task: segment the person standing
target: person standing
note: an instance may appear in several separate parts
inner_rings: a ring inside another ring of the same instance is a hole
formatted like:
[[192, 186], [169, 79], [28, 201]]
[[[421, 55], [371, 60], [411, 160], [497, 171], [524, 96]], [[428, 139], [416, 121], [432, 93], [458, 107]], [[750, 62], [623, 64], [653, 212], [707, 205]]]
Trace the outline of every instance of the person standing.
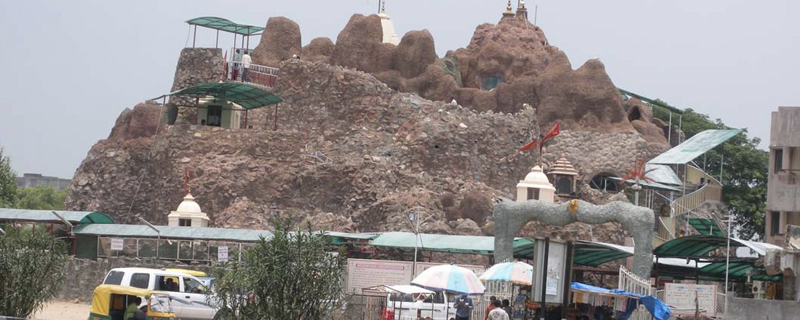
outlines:
[[503, 299], [501, 305], [502, 309], [508, 314], [509, 318], [510, 318], [512, 314], [512, 310], [510, 306], [510, 302], [509, 299]]
[[250, 82], [249, 71], [252, 61], [250, 56], [248, 52], [245, 51], [242, 57], [242, 65], [243, 69], [242, 74], [242, 81], [245, 82]]
[[486, 308], [485, 313], [485, 320], [489, 319], [489, 317], [490, 311], [494, 309], [495, 307], [494, 302], [498, 300], [497, 299], [495, 296], [491, 296], [490, 299], [489, 303]]
[[463, 294], [454, 302], [454, 307], [456, 310], [456, 320], [469, 320], [471, 311], [474, 307], [473, 302], [471, 298], [465, 294]]
[[508, 320], [510, 319], [508, 314], [502, 307], [501, 309], [501, 304], [499, 300], [494, 300], [492, 304], [493, 308], [489, 313], [487, 319], [490, 320]]

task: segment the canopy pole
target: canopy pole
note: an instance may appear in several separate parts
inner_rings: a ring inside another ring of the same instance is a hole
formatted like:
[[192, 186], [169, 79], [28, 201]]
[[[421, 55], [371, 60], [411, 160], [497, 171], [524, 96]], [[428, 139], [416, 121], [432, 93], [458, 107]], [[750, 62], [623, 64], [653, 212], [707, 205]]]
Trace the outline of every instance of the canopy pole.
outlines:
[[672, 145], [671, 135], [672, 131], [672, 113], [670, 110], [669, 114], [669, 118], [668, 133], [668, 141], [671, 147]]
[[656, 257], [655, 266], [655, 286], [656, 290], [658, 290], [659, 284], [659, 268], [658, 257], [656, 254], [655, 259]]
[[549, 255], [549, 245], [550, 239], [549, 237], [545, 237], [544, 255], [543, 260], [542, 273], [541, 296], [541, 304], [540, 306], [541, 310], [540, 319], [545, 320], [546, 316], [546, 306], [545, 308], [546, 300], [547, 274], [548, 261]]
[[695, 259], [695, 276], [696, 284], [699, 284], [699, 274], [698, 261], [699, 260]]
[[562, 319], [567, 319], [567, 308], [570, 302], [570, 298], [569, 289], [571, 286], [571, 280], [573, 259], [574, 249], [574, 243], [571, 241], [567, 241], [567, 252], [565, 264], [566, 264], [566, 271], [564, 275], [564, 291], [562, 303]]
[[195, 125], [198, 125], [199, 123], [199, 97], [196, 97], [195, 106], [196, 110], [194, 111], [196, 112], [195, 119]]
[[244, 124], [246, 130], [248, 127], [248, 109], [245, 109], [245, 119]]
[[216, 37], [215, 48], [218, 48], [219, 46], [219, 30], [216, 30]]
[[720, 180], [720, 187], [722, 187], [723, 181], [723, 176], [724, 158], [724, 154], [721, 153], [720, 168], [720, 177], [719, 182]]
[[194, 25], [193, 42], [193, 48], [195, 48], [196, 41], [196, 37], [197, 25]]
[[248, 25], [247, 30], [247, 34], [248, 32], [247, 39], [247, 47], [246, 45], [247, 50], [249, 50], [249, 46], [250, 32], [250, 28]]

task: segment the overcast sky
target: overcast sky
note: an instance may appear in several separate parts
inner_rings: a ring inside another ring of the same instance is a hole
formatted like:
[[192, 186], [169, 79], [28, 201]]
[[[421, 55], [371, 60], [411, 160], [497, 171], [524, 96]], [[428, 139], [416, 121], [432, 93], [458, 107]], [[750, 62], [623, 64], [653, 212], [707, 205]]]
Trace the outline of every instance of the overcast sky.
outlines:
[[[166, 93], [170, 89], [180, 49], [191, 44], [190, 27], [183, 21], [200, 16], [221, 16], [238, 22], [264, 26], [269, 16], [285, 16], [300, 23], [304, 45], [317, 36], [335, 38], [353, 13], [376, 13], [377, 0], [241, 1], [163, 1], [80, 1], [2, 0], [0, 4], [0, 140], [17, 173], [32, 172], [71, 178], [92, 145], [107, 136], [121, 111], [147, 99]], [[538, 25], [542, 27], [551, 43], [566, 52], [575, 69], [595, 56], [601, 60], [614, 83], [619, 87], [684, 108], [691, 108], [721, 119], [730, 126], [749, 129], [750, 134], [768, 141], [770, 113], [780, 106], [800, 106], [800, 1], [687, 0], [675, 1], [639, 0], [543, 0], [527, 2], [533, 19], [533, 8], [538, 4]], [[434, 35], [438, 54], [467, 45], [477, 24], [498, 22], [506, 0], [388, 0], [387, 9], [401, 38], [405, 31], [427, 29]], [[198, 29], [198, 46], [214, 46], [215, 31]], [[220, 42], [229, 49], [232, 37], [222, 36]], [[259, 39], [253, 38], [250, 46], [255, 46]]]

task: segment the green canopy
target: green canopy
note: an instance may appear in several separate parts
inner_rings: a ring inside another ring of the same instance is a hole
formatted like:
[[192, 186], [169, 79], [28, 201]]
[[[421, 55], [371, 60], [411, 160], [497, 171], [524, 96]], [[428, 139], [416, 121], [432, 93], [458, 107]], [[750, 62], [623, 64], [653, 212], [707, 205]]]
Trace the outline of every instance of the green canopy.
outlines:
[[633, 256], [631, 248], [607, 243], [588, 241], [576, 241], [574, 247], [573, 264], [594, 267], [596, 267], [604, 263]]
[[154, 99], [157, 100], [165, 96], [175, 96], [188, 95], [201, 97], [204, 96], [213, 96], [216, 98], [233, 102], [248, 110], [262, 107], [282, 102], [281, 98], [274, 94], [258, 87], [241, 83], [205, 83], [173, 92]]
[[723, 237], [725, 236], [725, 232], [721, 229], [713, 219], [707, 219], [693, 218], [689, 220], [689, 224], [697, 230], [699, 234], [710, 235], [708, 234]]
[[692, 137], [679, 145], [663, 153], [648, 161], [648, 164], [685, 164], [689, 162], [740, 133], [742, 130], [736, 129], [731, 130], [706, 130], [696, 134]]
[[[691, 235], [671, 240], [657, 247], [653, 253], [658, 257], [690, 258], [694, 259], [709, 258], [706, 254], [718, 248], [726, 247], [728, 238], [714, 235]], [[731, 247], [740, 247], [745, 245], [732, 238], [730, 243]]]
[[[769, 276], [764, 272], [764, 268], [756, 268], [754, 259], [747, 261], [731, 261], [728, 268], [730, 277], [735, 278], [747, 278], [749, 271], [753, 269], [760, 270], [759, 274], [752, 275], [750, 276], [751, 280], [766, 281], [781, 281], [782, 275]], [[713, 262], [699, 269], [699, 275], [711, 278], [725, 279], [726, 263], [723, 261], [719, 262]]]
[[19, 221], [63, 223], [53, 212], [55, 212], [66, 220], [73, 224], [113, 224], [114, 220], [106, 214], [101, 212], [79, 211], [64, 211], [42, 210], [12, 209], [8, 208], [0, 208], [0, 221]]
[[191, 25], [201, 26], [212, 29], [224, 31], [246, 36], [252, 35], [265, 29], [262, 27], [236, 23], [226, 19], [218, 17], [198, 17], [185, 22]]
[[[378, 236], [370, 241], [370, 245], [379, 246], [401, 248], [414, 248], [417, 243], [420, 250], [452, 253], [475, 254], [489, 255], [494, 253], [494, 237], [484, 236], [447, 235], [435, 234], [420, 234], [419, 242], [416, 243], [415, 234], [410, 232], [387, 232]], [[515, 238], [513, 244], [515, 257], [532, 257], [534, 244], [534, 240], [523, 238]]]

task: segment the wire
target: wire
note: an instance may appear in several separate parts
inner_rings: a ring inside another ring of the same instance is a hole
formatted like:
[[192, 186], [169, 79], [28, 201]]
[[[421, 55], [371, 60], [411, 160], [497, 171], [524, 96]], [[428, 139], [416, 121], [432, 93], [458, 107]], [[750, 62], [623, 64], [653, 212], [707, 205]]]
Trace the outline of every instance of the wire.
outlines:
[[[153, 140], [153, 142], [146, 158], [146, 164], [142, 171], [137, 180], [137, 185], [128, 211], [126, 214], [126, 223], [130, 218], [130, 214], [134, 205], [139, 191], [141, 186], [141, 182], [144, 175], [146, 171], [149, 166], [151, 157], [152, 157], [153, 150], [157, 142], [159, 130], [160, 128], [164, 111], [164, 107], [167, 103], [163, 103], [159, 111], [159, 117]], [[163, 101], [166, 102], [166, 96]]]

